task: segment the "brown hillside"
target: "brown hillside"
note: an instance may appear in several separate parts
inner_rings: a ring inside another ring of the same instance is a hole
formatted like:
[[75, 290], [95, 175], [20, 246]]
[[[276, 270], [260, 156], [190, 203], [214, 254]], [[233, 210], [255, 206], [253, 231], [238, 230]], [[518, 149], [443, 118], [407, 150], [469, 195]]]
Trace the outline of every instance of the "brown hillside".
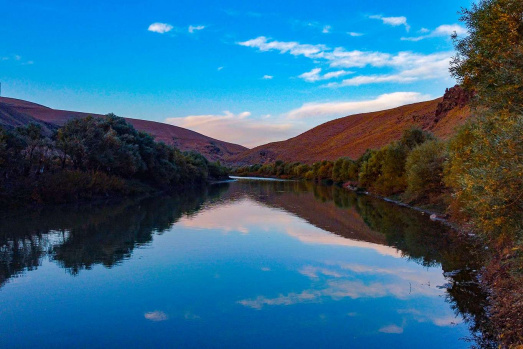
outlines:
[[286, 141], [275, 142], [253, 148], [230, 158], [231, 162], [238, 164], [250, 164], [270, 162], [277, 160], [292, 161], [298, 161], [310, 163], [322, 160], [334, 160], [340, 157], [345, 156], [356, 158], [363, 154], [367, 148], [376, 149], [400, 138], [403, 131], [413, 126], [418, 126], [433, 133], [440, 138], [446, 139], [453, 133], [456, 127], [462, 124], [470, 114], [470, 110], [467, 104], [469, 97], [460, 87], [456, 86], [446, 91], [444, 96], [434, 100], [407, 105], [383, 111], [353, 115], [341, 118], [325, 123]]
[[[128, 118], [124, 118], [137, 129], [148, 133], [154, 136], [157, 141], [162, 141], [168, 144], [177, 146], [180, 150], [185, 151], [194, 150], [202, 154], [212, 161], [218, 160], [223, 161], [230, 157], [246, 150], [243, 146], [214, 139], [190, 130], [175, 126], [151, 121]], [[80, 118], [90, 115], [98, 117], [103, 116], [98, 114], [68, 111], [52, 109], [41, 105], [21, 100], [10, 98], [0, 97], [0, 125], [8, 127], [14, 127], [27, 124], [36, 120], [47, 128], [50, 128], [63, 125], [67, 121], [73, 118]]]

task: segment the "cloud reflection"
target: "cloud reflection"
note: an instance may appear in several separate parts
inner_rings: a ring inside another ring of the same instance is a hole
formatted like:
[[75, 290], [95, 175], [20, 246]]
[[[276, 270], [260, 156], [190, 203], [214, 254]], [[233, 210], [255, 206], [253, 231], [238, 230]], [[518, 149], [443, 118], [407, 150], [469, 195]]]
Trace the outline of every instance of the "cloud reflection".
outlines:
[[148, 312], [144, 314], [145, 319], [156, 322], [164, 321], [168, 320], [168, 315], [165, 313], [161, 311], [154, 311], [152, 312]]
[[403, 333], [403, 328], [399, 326], [392, 324], [391, 325], [385, 326], [379, 329], [378, 331], [383, 333], [394, 334], [399, 334]]
[[236, 202], [216, 207], [211, 210], [203, 210], [194, 216], [182, 218], [177, 224], [179, 226], [198, 229], [216, 229], [225, 232], [231, 232], [235, 231], [246, 234], [253, 229], [267, 231], [283, 231], [288, 235], [299, 240], [303, 243], [310, 244], [331, 245], [371, 249], [382, 255], [398, 258], [402, 257], [401, 253], [395, 248], [370, 242], [355, 240], [340, 236], [324, 230], [312, 225], [305, 220], [260, 204], [250, 199], [246, 198]]

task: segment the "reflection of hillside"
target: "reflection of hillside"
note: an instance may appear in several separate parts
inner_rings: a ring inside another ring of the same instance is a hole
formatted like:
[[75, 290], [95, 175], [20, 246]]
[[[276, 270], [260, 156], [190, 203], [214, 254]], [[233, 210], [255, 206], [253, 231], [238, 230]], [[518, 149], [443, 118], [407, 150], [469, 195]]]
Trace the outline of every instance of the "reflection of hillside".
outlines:
[[10, 278], [15, 277], [21, 272], [36, 269], [41, 263], [42, 258], [47, 255], [74, 274], [83, 269], [88, 269], [97, 264], [102, 264], [109, 268], [129, 257], [134, 249], [150, 242], [154, 233], [161, 233], [170, 228], [182, 215], [191, 215], [200, 210], [205, 202], [216, 200], [222, 191], [227, 189], [227, 185], [216, 185], [208, 188], [201, 188], [173, 197], [159, 197], [135, 201], [126, 201], [115, 204], [99, 205], [62, 206], [35, 211], [21, 215], [14, 215], [0, 219], [0, 287]]
[[442, 262], [444, 270], [453, 270], [473, 263], [473, 259], [468, 253], [470, 246], [458, 235], [451, 232], [446, 226], [430, 220], [418, 212], [367, 196], [359, 195], [336, 186], [324, 186], [302, 181], [239, 181], [223, 196], [230, 200], [247, 196], [265, 205], [292, 213], [319, 228], [349, 239], [363, 241], [396, 247], [405, 255], [427, 266]]
[[269, 194], [256, 198], [256, 200], [269, 206], [282, 209], [304, 219], [311, 224], [321, 229], [341, 236], [346, 238], [386, 245], [386, 240], [384, 235], [371, 229], [363, 220], [354, 208], [340, 208], [335, 204], [330, 195], [335, 187], [313, 186], [309, 183], [293, 182], [297, 186], [303, 186], [303, 190], [299, 191], [299, 193], [287, 191], [278, 192], [274, 191]]
[[419, 212], [364, 195], [359, 195], [336, 186], [322, 186], [307, 182], [268, 182], [258, 181], [248, 182], [239, 181], [225, 195], [232, 199], [247, 196], [270, 207], [282, 209], [295, 215], [322, 229], [352, 240], [358, 240], [395, 247], [406, 257], [426, 266], [440, 264], [444, 272], [456, 272], [448, 277], [450, 284], [447, 297], [453, 308], [467, 320], [477, 343], [489, 347], [492, 343], [488, 328], [488, 320], [486, 312], [487, 296], [476, 281], [476, 270], [480, 264], [477, 259], [482, 258], [473, 252], [476, 250], [469, 240], [438, 222], [433, 222]]

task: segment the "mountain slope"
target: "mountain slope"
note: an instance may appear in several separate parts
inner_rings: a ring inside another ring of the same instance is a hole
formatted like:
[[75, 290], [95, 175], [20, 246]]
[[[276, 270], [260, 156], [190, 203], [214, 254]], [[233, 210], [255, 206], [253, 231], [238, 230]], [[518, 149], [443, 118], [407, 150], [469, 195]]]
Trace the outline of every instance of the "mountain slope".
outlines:
[[[196, 150], [212, 161], [218, 160], [225, 161], [228, 157], [236, 155], [248, 149], [240, 145], [230, 143], [214, 139], [190, 130], [175, 126], [151, 121], [128, 118], [124, 118], [137, 129], [146, 132], [154, 136], [157, 141], [162, 141], [168, 144], [174, 145], [183, 151]], [[7, 127], [14, 127], [23, 125], [33, 122], [40, 123], [47, 131], [62, 125], [69, 120], [75, 118], [81, 118], [90, 115], [97, 117], [103, 116], [96, 114], [52, 109], [41, 105], [21, 100], [10, 98], [0, 97], [0, 125]]]
[[469, 97], [460, 87], [456, 86], [446, 91], [444, 96], [435, 100], [417, 103], [382, 111], [353, 115], [341, 118], [325, 123], [295, 137], [284, 141], [270, 143], [247, 150], [240, 154], [231, 157], [230, 161], [238, 165], [271, 162], [277, 160], [305, 162], [309, 163], [322, 160], [334, 160], [345, 155], [355, 159], [363, 154], [367, 148], [378, 148], [400, 138], [403, 131], [413, 126], [418, 126], [433, 133], [437, 136], [444, 139], [449, 137], [457, 126], [461, 125], [470, 115], [470, 110], [467, 105]]

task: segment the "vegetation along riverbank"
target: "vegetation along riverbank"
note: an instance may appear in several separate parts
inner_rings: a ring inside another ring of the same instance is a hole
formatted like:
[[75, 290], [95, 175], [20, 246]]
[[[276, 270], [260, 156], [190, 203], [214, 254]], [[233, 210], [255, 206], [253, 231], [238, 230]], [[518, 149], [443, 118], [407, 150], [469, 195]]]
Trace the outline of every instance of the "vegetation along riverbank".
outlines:
[[200, 154], [195, 152], [182, 152], [174, 147], [161, 142], [156, 142], [151, 135], [137, 130], [123, 118], [110, 114], [104, 117], [88, 117], [69, 120], [63, 127], [50, 131], [37, 124], [31, 124], [9, 130], [0, 128], [0, 203], [2, 207], [46, 203], [61, 203], [91, 200], [99, 198], [139, 195], [161, 191], [174, 191], [193, 186], [201, 185], [208, 181], [228, 178], [226, 169], [218, 163], [210, 162]]

